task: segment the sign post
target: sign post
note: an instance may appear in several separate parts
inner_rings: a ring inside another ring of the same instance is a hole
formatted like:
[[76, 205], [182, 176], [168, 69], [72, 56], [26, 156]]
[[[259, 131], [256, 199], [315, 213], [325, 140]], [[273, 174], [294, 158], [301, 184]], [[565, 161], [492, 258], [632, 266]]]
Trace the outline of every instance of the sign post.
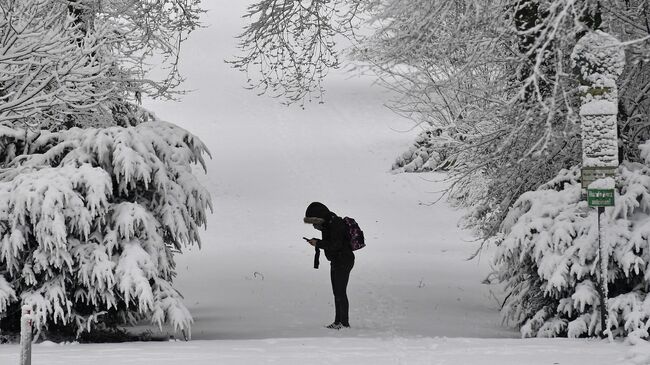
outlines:
[[604, 239], [602, 217], [606, 207], [615, 206], [615, 178], [618, 165], [618, 145], [617, 128], [618, 94], [616, 81], [621, 74], [625, 65], [625, 54], [618, 40], [605, 32], [596, 31], [587, 34], [578, 41], [571, 56], [574, 64], [579, 73], [581, 100], [580, 112], [583, 150], [581, 176], [582, 188], [586, 190], [586, 196], [589, 207], [597, 207], [598, 246], [600, 269], [600, 278], [597, 286], [600, 299], [601, 336], [605, 336], [609, 331], [607, 314], [609, 249]]
[[31, 365], [31, 354], [32, 332], [32, 325], [31, 306], [27, 305], [22, 306], [21, 319], [21, 329], [20, 346], [21, 348], [20, 365]]
[[600, 299], [601, 335], [604, 337], [608, 330], [607, 321], [608, 323], [608, 307], [607, 303], [608, 297], [608, 273], [609, 251], [604, 240], [604, 232], [602, 220], [603, 213], [605, 212], [605, 207], [614, 206], [615, 202], [615, 180], [611, 177], [605, 177], [597, 180], [589, 184], [587, 190], [587, 199], [589, 207], [597, 207], [598, 248], [601, 278], [598, 287], [598, 291]]

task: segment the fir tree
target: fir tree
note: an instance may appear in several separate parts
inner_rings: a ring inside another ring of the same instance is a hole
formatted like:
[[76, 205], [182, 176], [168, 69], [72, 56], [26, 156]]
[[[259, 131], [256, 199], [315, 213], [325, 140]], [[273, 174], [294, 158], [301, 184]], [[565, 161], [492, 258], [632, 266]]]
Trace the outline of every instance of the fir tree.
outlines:
[[[154, 121], [127, 128], [83, 129], [76, 128], [53, 133], [45, 130], [31, 137], [26, 152], [14, 157], [5, 155], [9, 162], [0, 175], [0, 311], [3, 327], [11, 329], [22, 305], [32, 305], [35, 314], [34, 324], [37, 329], [73, 329], [77, 334], [91, 330], [96, 324], [105, 325], [110, 318], [129, 323], [145, 318], [159, 326], [169, 324], [176, 330], [189, 331], [192, 320], [179, 292], [172, 286], [175, 270], [174, 256], [187, 246], [200, 243], [199, 228], [206, 223], [206, 208], [211, 207], [209, 194], [192, 173], [191, 164], [204, 164], [202, 154], [208, 150], [195, 136], [169, 123]], [[24, 133], [5, 128], [1, 138], [7, 151], [25, 148]]]

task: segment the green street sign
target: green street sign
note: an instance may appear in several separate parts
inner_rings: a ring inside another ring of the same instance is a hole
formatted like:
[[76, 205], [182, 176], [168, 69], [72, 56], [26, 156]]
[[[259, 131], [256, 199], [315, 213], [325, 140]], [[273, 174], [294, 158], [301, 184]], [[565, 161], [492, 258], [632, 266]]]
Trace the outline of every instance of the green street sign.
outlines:
[[614, 199], [615, 195], [614, 193], [614, 189], [588, 189], [587, 192], [587, 199], [589, 207], [603, 207], [614, 206]]

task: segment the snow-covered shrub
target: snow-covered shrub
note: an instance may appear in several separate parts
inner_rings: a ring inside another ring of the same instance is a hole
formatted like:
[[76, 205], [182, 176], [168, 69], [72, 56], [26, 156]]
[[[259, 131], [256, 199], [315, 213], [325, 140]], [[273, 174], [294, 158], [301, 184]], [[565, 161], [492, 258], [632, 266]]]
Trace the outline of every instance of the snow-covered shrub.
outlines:
[[200, 243], [199, 228], [206, 223], [206, 208], [211, 207], [210, 196], [192, 173], [192, 165], [199, 162], [205, 168], [202, 154], [208, 151], [197, 137], [174, 125], [158, 121], [125, 128], [85, 129], [75, 128], [58, 132], [43, 131], [28, 134], [6, 128], [0, 130], [1, 158], [4, 168], [0, 170], [0, 317], [6, 325], [19, 316], [21, 303], [32, 306], [35, 314], [34, 323], [37, 329], [66, 327], [81, 333], [110, 318], [120, 318], [128, 322], [147, 318], [157, 325], [169, 324], [176, 330], [189, 330], [193, 318], [182, 302], [182, 295], [171, 285], [175, 274], [174, 254], [186, 246]]
[[439, 129], [425, 130], [418, 134], [412, 146], [398, 157], [392, 166], [392, 170], [396, 172], [424, 172], [442, 169], [448, 169], [454, 162], [449, 160], [451, 156], [451, 148], [455, 141], [447, 132]]
[[563, 171], [554, 179], [536, 190], [524, 193], [515, 203], [504, 220], [496, 258], [499, 279], [506, 284], [509, 294], [504, 303], [503, 314], [508, 321], [520, 327], [523, 336], [565, 336], [574, 337], [595, 335], [600, 332], [600, 318], [598, 284], [602, 275], [599, 263], [599, 255], [603, 255], [608, 265], [606, 276], [609, 294], [608, 305], [609, 316], [607, 326], [615, 336], [630, 336], [649, 337], [650, 318], [650, 188], [650, 142], [640, 146], [644, 163], [625, 162], [619, 167], [616, 185], [616, 206], [606, 209], [603, 220], [604, 235], [602, 252], [598, 248], [597, 209], [589, 208], [586, 201], [582, 199], [578, 167]]

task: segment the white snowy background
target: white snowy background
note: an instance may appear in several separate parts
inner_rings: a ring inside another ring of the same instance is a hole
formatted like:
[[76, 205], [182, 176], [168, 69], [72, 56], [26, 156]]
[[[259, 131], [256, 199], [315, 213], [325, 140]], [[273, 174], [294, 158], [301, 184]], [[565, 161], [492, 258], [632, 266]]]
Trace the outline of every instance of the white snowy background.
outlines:
[[[34, 347], [33, 364], [262, 364], [599, 364], [650, 363], [643, 343], [636, 346], [599, 340], [519, 339], [519, 332], [502, 325], [498, 309], [503, 296], [498, 287], [480, 283], [490, 271], [491, 252], [484, 252], [478, 260], [466, 260], [478, 247], [471, 234], [456, 227], [461, 213], [442, 201], [432, 205], [446, 185], [443, 174], [391, 174], [389, 170], [396, 156], [408, 147], [420, 130], [382, 106], [388, 96], [368, 78], [351, 77], [339, 71], [327, 81], [326, 105], [310, 104], [304, 109], [282, 106], [278, 101], [244, 89], [245, 77], [222, 62], [236, 54], [234, 36], [242, 30], [246, 2], [214, 0], [204, 2], [209, 9], [203, 20], [208, 27], [193, 34], [185, 45], [181, 66], [187, 80], [185, 87], [193, 91], [178, 102], [145, 102], [159, 117], [192, 131], [208, 145], [213, 157], [201, 179], [212, 194], [215, 208], [204, 233], [202, 250], [194, 249], [179, 257], [177, 285], [195, 319], [190, 342], [137, 343], [92, 345], [43, 343]], [[312, 268], [313, 250], [300, 238], [318, 233], [301, 221], [306, 207], [312, 201], [322, 201], [336, 213], [354, 217], [365, 231], [368, 246], [359, 252], [349, 285], [352, 330], [333, 331], [323, 328], [334, 316], [328, 264], [323, 256], [319, 271]], [[0, 364], [18, 364], [18, 345], [4, 345], [0, 347]]]

